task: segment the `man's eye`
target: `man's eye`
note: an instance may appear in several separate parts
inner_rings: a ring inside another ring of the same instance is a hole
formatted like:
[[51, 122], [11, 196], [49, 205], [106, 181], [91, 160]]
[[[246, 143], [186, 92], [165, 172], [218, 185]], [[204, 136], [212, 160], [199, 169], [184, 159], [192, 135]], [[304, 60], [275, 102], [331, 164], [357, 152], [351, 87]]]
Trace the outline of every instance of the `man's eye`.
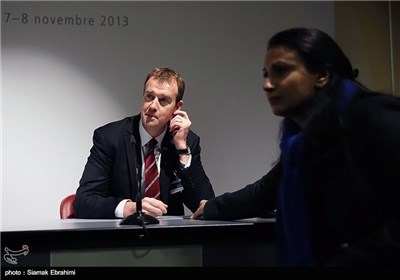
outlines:
[[147, 100], [153, 100], [154, 99], [152, 95], [148, 93], [147, 92], [144, 96], [144, 99]]
[[159, 101], [162, 106], [164, 106], [168, 104], [168, 100], [164, 98], [161, 98]]

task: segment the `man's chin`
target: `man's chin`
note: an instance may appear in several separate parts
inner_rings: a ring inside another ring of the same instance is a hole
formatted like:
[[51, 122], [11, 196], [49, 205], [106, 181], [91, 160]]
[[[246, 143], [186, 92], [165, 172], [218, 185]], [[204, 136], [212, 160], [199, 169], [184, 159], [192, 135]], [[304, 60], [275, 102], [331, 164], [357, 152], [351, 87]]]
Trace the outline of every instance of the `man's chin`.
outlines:
[[158, 119], [152, 117], [148, 118], [150, 117], [146, 118], [145, 124], [151, 126], [155, 126], [159, 125], [159, 123]]
[[150, 116], [146, 116], [142, 119], [144, 120], [144, 124], [155, 124], [153, 123], [158, 122], [158, 119], [155, 117]]
[[164, 127], [158, 119], [150, 119], [152, 120], [147, 120], [144, 124], [144, 126], [150, 128], [154, 129], [154, 128], [158, 129]]

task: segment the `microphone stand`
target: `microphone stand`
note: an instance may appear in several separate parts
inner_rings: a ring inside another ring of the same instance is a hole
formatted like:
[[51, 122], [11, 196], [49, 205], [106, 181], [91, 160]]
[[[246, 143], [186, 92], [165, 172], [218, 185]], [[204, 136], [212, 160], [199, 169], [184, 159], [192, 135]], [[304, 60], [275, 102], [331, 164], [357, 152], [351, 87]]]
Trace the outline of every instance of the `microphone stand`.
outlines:
[[158, 224], [159, 220], [149, 215], [143, 213], [142, 208], [142, 203], [141, 180], [141, 173], [137, 165], [137, 157], [135, 143], [136, 143], [135, 139], [133, 135], [130, 136], [130, 141], [132, 149], [133, 149], [134, 161], [136, 172], [136, 177], [138, 182], [137, 186], [136, 203], [136, 212], [133, 214], [126, 217], [121, 220], [119, 224], [122, 225], [142, 225], [142, 226], [150, 224]]

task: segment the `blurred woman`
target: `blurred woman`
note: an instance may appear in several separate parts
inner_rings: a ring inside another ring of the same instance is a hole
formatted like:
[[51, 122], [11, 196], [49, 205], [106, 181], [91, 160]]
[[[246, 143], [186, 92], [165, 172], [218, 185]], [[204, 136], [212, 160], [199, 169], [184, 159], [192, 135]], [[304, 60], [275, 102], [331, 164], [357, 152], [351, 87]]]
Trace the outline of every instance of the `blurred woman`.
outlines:
[[274, 115], [283, 117], [280, 143], [281, 155], [275, 166], [261, 179], [235, 192], [224, 194], [208, 201], [203, 200], [192, 218], [197, 218], [201, 215], [206, 219], [228, 220], [260, 216], [269, 211], [276, 210], [277, 262], [279, 266], [396, 265], [400, 263], [400, 104], [399, 98], [369, 90], [356, 81], [357, 72], [353, 68], [349, 60], [332, 38], [320, 30], [307, 28], [294, 28], [279, 32], [270, 39], [265, 56], [263, 73], [264, 77], [263, 87]]

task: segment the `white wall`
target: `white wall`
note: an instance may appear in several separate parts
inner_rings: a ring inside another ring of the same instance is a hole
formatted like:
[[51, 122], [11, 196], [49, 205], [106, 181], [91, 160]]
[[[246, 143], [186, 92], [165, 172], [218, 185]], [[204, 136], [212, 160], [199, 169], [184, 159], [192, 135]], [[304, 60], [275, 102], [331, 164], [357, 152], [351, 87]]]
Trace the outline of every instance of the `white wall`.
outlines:
[[[92, 132], [98, 126], [139, 112], [143, 82], [150, 69], [157, 66], [169, 66], [181, 73], [187, 82], [184, 109], [190, 113], [194, 131], [201, 137], [203, 163], [217, 194], [236, 190], [256, 180], [266, 173], [277, 156], [278, 118], [273, 116], [261, 87], [263, 58], [268, 38], [276, 32], [289, 27], [300, 26], [317, 27], [333, 35], [334, 17], [333, 2], [182, 2], [47, 2], [2, 2], [1, 43], [2, 67], [2, 185], [1, 204], [3, 228], [59, 218], [59, 203], [64, 196], [75, 192], [92, 143]], [[34, 17], [92, 17], [95, 21], [93, 26], [46, 24], [35, 24]], [[128, 17], [128, 26], [100, 26], [101, 15]], [[28, 16], [28, 23], [22, 23], [23, 12]], [[5, 16], [6, 12], [11, 14], [7, 23]]]

